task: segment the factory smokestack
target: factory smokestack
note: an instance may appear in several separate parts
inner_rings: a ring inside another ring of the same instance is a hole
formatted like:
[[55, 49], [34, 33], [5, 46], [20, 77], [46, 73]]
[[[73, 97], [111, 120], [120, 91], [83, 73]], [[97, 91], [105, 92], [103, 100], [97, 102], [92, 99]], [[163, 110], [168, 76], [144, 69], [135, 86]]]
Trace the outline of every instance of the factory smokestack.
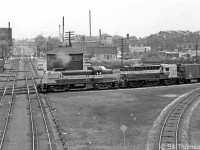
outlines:
[[127, 40], [129, 40], [129, 34], [127, 34]]
[[127, 41], [126, 39], [127, 47], [127, 51], [129, 54], [129, 34], [127, 34]]
[[99, 38], [101, 41], [101, 29], [99, 29]]
[[91, 11], [89, 9], [89, 24], [90, 36], [91, 38]]
[[60, 24], [59, 27], [59, 40], [61, 40], [60, 35]]
[[8, 28], [10, 28], [10, 22], [8, 22]]
[[62, 40], [64, 44], [64, 15], [63, 17], [63, 29]]

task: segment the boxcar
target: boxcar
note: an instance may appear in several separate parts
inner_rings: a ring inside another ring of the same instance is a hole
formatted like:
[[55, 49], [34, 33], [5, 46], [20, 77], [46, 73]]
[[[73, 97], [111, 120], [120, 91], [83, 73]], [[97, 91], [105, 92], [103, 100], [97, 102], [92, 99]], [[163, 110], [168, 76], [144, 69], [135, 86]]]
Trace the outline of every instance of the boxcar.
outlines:
[[200, 77], [200, 64], [182, 64], [178, 66], [178, 72], [181, 78], [187, 81], [191, 81], [193, 79], [198, 79], [199, 81]]

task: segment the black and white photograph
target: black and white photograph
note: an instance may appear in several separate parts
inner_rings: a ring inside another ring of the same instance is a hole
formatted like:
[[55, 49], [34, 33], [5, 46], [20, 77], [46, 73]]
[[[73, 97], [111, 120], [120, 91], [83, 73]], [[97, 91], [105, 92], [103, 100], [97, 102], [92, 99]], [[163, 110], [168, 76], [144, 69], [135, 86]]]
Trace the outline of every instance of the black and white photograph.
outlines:
[[200, 43], [200, 0], [69, 0], [0, 0], [1, 7], [0, 12], [0, 150], [200, 150]]

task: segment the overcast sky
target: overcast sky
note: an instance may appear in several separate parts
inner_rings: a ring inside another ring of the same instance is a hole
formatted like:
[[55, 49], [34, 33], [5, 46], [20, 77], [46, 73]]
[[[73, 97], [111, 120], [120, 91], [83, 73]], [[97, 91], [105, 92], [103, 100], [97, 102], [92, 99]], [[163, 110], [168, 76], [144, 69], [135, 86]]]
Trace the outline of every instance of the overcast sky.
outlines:
[[11, 22], [11, 26], [13, 30], [13, 38], [20, 38], [24, 37], [33, 38], [41, 33], [45, 36], [58, 36], [59, 29], [59, 25], [62, 25], [62, 17], [65, 16], [65, 31], [75, 31], [75, 34], [89, 35], [89, 10], [91, 10], [92, 26], [92, 35], [98, 36], [100, 28], [103, 33], [107, 33], [114, 36], [116, 34], [124, 36], [128, 33], [137, 37], [144, 37], [157, 32], [167, 30], [185, 30], [196, 31], [200, 29], [200, 0], [0, 0], [0, 27], [8, 27], [8, 22]]

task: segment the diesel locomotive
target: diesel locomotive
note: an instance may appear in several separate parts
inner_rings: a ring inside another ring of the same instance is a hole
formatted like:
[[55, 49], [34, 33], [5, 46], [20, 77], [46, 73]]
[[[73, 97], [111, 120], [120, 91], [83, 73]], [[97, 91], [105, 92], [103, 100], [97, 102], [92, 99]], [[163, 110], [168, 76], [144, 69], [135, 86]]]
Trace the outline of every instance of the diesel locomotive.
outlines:
[[119, 80], [118, 74], [114, 74], [112, 69], [102, 69], [102, 67], [95, 66], [93, 67], [87, 68], [90, 70], [81, 70], [61, 71], [55, 71], [45, 72], [43, 76], [40, 80], [40, 82], [38, 86], [38, 91], [41, 92], [63, 91], [66, 91], [70, 89], [79, 89], [83, 88], [92, 89], [113, 88], [117, 88], [119, 83], [118, 78]]

